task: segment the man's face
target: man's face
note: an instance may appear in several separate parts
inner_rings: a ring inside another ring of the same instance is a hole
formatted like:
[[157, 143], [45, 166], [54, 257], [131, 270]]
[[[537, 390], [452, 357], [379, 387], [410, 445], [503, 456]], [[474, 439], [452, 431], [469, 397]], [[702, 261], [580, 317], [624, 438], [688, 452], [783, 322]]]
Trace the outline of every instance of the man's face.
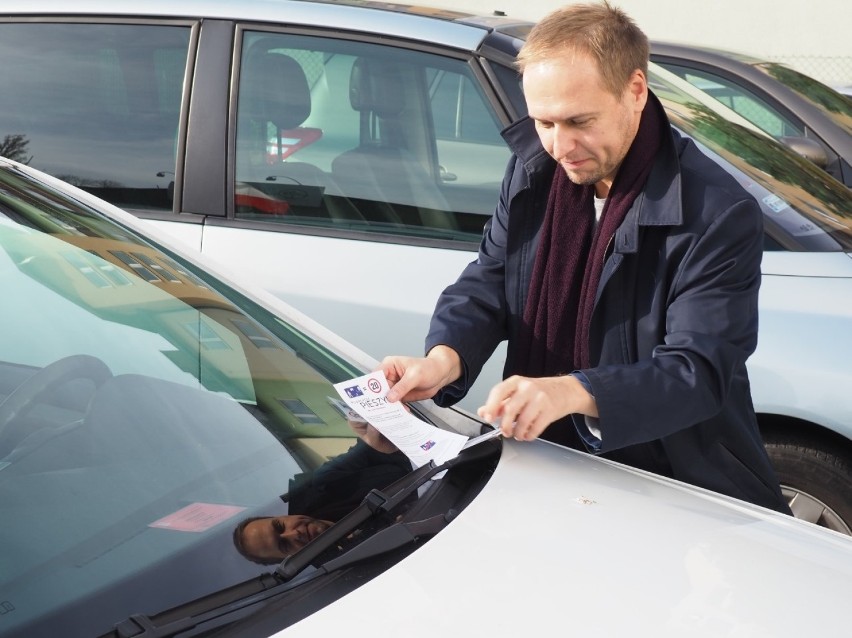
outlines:
[[300, 515], [290, 515], [266, 518], [262, 518], [248, 523], [242, 531], [242, 544], [246, 552], [262, 560], [267, 559], [283, 560], [297, 551], [333, 524], [328, 521], [323, 521]]
[[523, 87], [530, 117], [535, 121], [537, 131], [545, 150], [562, 166], [572, 183], [584, 185], [595, 185], [599, 198], [607, 195], [617, 170], [625, 156], [637, 132], [642, 110], [647, 99], [647, 86], [642, 71], [635, 71], [622, 95], [618, 98], [605, 89], [595, 64], [588, 56], [567, 51], [550, 59], [529, 63], [523, 72]]

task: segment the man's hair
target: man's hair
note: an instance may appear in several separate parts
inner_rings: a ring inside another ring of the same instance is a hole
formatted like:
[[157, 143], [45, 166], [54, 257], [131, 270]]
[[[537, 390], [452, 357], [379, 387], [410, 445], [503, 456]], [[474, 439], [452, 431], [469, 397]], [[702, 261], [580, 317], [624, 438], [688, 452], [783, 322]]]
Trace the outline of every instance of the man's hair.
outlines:
[[521, 74], [529, 64], [566, 54], [579, 53], [590, 56], [596, 63], [605, 89], [616, 96], [621, 96], [633, 72], [639, 68], [647, 77], [649, 53], [648, 37], [627, 14], [605, 0], [600, 3], [572, 4], [557, 9], [546, 16], [533, 27], [518, 55], [516, 63]]
[[254, 521], [271, 518], [270, 516], [257, 516], [244, 519], [237, 525], [233, 532], [233, 542], [235, 547], [242, 556], [253, 562], [266, 565], [280, 563], [281, 559], [271, 558], [261, 558], [247, 551], [244, 545], [242, 536], [245, 528], [248, 524]]

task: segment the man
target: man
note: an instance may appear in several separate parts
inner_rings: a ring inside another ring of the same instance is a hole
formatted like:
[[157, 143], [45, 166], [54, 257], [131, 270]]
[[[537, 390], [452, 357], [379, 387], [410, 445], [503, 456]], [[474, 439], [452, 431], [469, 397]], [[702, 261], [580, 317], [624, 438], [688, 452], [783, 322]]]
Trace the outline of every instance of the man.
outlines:
[[282, 515], [284, 516], [254, 517], [245, 519], [238, 524], [233, 533], [233, 543], [240, 553], [251, 560], [263, 564], [274, 564], [293, 554], [330, 527], [332, 522], [301, 515]]
[[513, 152], [495, 214], [486, 226], [478, 257], [439, 298], [427, 338], [426, 357], [387, 357], [380, 365], [392, 384], [389, 400], [417, 400], [431, 397], [444, 406], [461, 399], [500, 340], [509, 339], [504, 381], [494, 387], [478, 414], [487, 421], [498, 420], [504, 434], [523, 441], [541, 437], [788, 513], [757, 428], [745, 365], [757, 342], [757, 306], [762, 250], [762, 215], [755, 201], [724, 171], [671, 129], [661, 105], [647, 87], [648, 40], [625, 13], [605, 3], [569, 5], [548, 15], [533, 29], [518, 58], [529, 115], [503, 132]]

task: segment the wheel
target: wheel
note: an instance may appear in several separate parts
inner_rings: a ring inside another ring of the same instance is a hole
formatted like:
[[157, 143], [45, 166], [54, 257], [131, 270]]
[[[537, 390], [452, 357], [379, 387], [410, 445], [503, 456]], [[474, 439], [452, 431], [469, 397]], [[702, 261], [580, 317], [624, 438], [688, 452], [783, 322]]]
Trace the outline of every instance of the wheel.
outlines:
[[780, 480], [783, 493], [795, 517], [852, 536], [852, 463], [849, 456], [824, 444], [806, 440], [802, 437], [781, 434], [764, 436], [765, 446]]
[[42, 396], [69, 381], [79, 378], [89, 379], [99, 386], [113, 375], [107, 365], [98, 358], [87, 355], [73, 355], [58, 360], [42, 368], [7, 396], [0, 406], [0, 437], [2, 437], [7, 427], [19, 417], [27, 412]]

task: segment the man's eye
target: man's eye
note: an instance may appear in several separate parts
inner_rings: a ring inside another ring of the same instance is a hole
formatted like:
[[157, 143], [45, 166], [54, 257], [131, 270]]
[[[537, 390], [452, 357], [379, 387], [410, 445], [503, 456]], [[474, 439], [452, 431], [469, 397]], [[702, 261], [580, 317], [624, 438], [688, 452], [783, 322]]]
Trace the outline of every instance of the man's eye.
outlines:
[[550, 122], [536, 120], [536, 127], [539, 128], [543, 128], [545, 129], [552, 128], [553, 124]]

